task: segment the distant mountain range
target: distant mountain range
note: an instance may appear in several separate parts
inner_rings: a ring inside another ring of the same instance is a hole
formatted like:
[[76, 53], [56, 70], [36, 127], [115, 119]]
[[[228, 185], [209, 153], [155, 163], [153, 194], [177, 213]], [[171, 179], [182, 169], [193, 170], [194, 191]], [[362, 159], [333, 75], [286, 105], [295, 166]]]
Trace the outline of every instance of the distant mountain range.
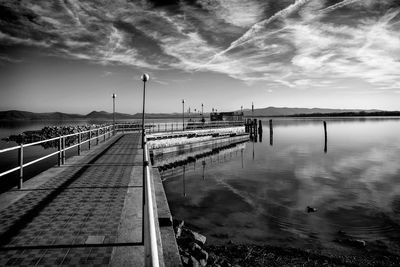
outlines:
[[[254, 115], [250, 109], [243, 110], [244, 116], [270, 117], [289, 116], [302, 116], [306, 117], [313, 116], [342, 115], [347, 116], [372, 115], [376, 116], [381, 115], [389, 115], [396, 116], [400, 115], [400, 111], [391, 112], [373, 109], [369, 110], [355, 109], [334, 109], [312, 108], [299, 108], [277, 107], [268, 107], [266, 108], [254, 109]], [[79, 114], [73, 114], [57, 112], [47, 113], [37, 113], [15, 110], [10, 110], [8, 111], [0, 111], [0, 120], [6, 121], [13, 120], [71, 120], [75, 119], [108, 120], [113, 120], [113, 114], [105, 111], [93, 111], [85, 115]], [[146, 118], [179, 118], [183, 115], [180, 113], [146, 113]], [[141, 113], [132, 114], [120, 113], [116, 113], [116, 119], [120, 120], [133, 119], [141, 119]], [[198, 116], [200, 115], [191, 114], [191, 117]], [[203, 114], [208, 117], [208, 113]]]
[[364, 112], [370, 113], [371, 112], [380, 112], [383, 110], [370, 109], [372, 110], [352, 109], [335, 109], [313, 108], [299, 108], [277, 107], [266, 107], [268, 108], [254, 109], [254, 115], [251, 110], [252, 109], [247, 109], [243, 110], [245, 116], [282, 116], [290, 116], [302, 114], [306, 115], [307, 114], [330, 114], [335, 113]]

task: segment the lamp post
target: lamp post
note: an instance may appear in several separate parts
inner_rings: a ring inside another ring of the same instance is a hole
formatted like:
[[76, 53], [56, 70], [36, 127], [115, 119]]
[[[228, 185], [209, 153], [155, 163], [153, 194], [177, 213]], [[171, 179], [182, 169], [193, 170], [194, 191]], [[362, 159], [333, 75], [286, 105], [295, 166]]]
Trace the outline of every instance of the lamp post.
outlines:
[[201, 107], [202, 107], [201, 114], [203, 117], [203, 104], [202, 102]]
[[146, 83], [149, 79], [150, 78], [148, 74], [144, 73], [141, 77], [141, 79], [143, 82], [143, 101], [142, 118], [142, 149], [144, 149], [144, 145], [145, 131], [145, 124], [144, 126], [145, 120], [145, 86]]
[[252, 117], [254, 117], [254, 103], [252, 101]]
[[113, 135], [115, 135], [115, 101], [116, 95], [114, 92], [112, 96], [113, 100]]
[[184, 104], [185, 102], [183, 98], [182, 100], [182, 116], [183, 124], [182, 129], [184, 132]]

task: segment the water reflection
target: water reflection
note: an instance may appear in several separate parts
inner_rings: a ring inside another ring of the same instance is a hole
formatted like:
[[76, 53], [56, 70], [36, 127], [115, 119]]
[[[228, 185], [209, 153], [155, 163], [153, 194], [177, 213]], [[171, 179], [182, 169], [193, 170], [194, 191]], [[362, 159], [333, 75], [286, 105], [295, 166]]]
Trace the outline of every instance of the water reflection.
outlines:
[[[341, 121], [327, 120], [329, 127], [329, 153], [327, 153], [327, 138], [324, 134], [322, 121], [281, 125], [274, 123], [274, 147], [269, 143], [251, 143], [241, 149], [225, 155], [228, 160], [220, 160], [220, 164], [206, 164], [205, 170], [207, 178], [203, 180], [203, 169], [199, 168], [185, 173], [186, 192], [190, 192], [183, 203], [181, 190], [176, 187], [178, 177], [165, 172], [163, 176], [165, 180], [164, 185], [173, 215], [190, 223], [206, 235], [211, 243], [225, 242], [229, 240], [241, 242], [268, 242], [273, 244], [315, 248], [338, 248], [338, 244], [332, 241], [338, 238], [338, 230], [357, 238], [366, 240], [369, 247], [379, 242], [397, 250], [400, 236], [400, 182], [398, 178], [400, 174], [400, 120], [367, 120]], [[318, 208], [316, 213], [307, 213], [306, 206]], [[224, 155], [220, 154], [213, 157], [223, 159]], [[320, 147], [324, 141], [324, 153]], [[205, 158], [206, 163], [210, 162], [209, 158]], [[264, 127], [270, 124], [266, 120]]]

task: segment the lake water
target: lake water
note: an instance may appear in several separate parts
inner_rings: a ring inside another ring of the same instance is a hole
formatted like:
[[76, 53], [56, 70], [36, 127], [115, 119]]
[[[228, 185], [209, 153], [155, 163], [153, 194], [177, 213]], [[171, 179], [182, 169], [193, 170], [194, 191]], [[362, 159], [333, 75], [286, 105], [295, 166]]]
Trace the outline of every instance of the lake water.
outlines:
[[[185, 167], [185, 174], [179, 169], [163, 172], [164, 185], [173, 216], [178, 219], [182, 219], [194, 229], [207, 236], [209, 243], [220, 243], [229, 241], [251, 243], [262, 243], [314, 249], [347, 251], [348, 247], [333, 240], [343, 238], [343, 231], [349, 237], [366, 241], [368, 246], [382, 247], [399, 254], [400, 226], [400, 120], [395, 118], [355, 118], [333, 119], [273, 119], [273, 141], [270, 138], [268, 121], [263, 121], [263, 133], [262, 142], [251, 142], [206, 158], [203, 171], [202, 159]], [[328, 137], [326, 149], [322, 120], [327, 120]], [[309, 213], [305, 210], [307, 206], [316, 208], [317, 212]]]

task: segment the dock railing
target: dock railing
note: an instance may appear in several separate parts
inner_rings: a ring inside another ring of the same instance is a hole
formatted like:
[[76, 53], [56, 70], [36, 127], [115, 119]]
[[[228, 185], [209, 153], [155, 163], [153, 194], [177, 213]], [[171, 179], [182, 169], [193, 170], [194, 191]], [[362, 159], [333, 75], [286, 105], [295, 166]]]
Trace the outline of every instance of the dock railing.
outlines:
[[145, 266], [149, 266], [156, 267], [160, 266], [156, 233], [155, 218], [155, 211], [153, 202], [152, 185], [150, 174], [150, 168], [149, 163], [150, 161], [148, 147], [146, 141], [143, 151], [143, 183], [144, 187], [143, 194], [144, 192], [143, 203], [144, 201], [143, 210], [143, 239], [145, 251]]
[[[185, 123], [179, 122], [170, 122], [166, 123], [158, 122], [149, 122], [145, 124], [146, 132], [149, 133], [175, 132], [182, 131], [196, 130], [207, 129], [220, 128], [240, 126], [244, 126], [244, 121], [209, 121], [203, 122], [185, 121]], [[124, 132], [137, 131], [141, 131], [141, 124], [137, 123], [132, 123], [126, 122], [128, 123], [116, 123], [116, 130]]]
[[[88, 142], [88, 149], [91, 150], [91, 142], [96, 139], [96, 144], [99, 144], [101, 138], [103, 137], [104, 141], [109, 138], [113, 135], [113, 125], [110, 125], [79, 132], [42, 140], [26, 144], [22, 143], [20, 145], [0, 150], [0, 154], [16, 150], [18, 150], [18, 166], [8, 170], [0, 173], [0, 178], [6, 175], [14, 172], [19, 171], [19, 177], [18, 188], [22, 189], [23, 184], [24, 172], [24, 168], [39, 162], [43, 160], [58, 154], [58, 166], [65, 164], [66, 158], [66, 151], [76, 147], [78, 148], [78, 155], [80, 155], [82, 150], [82, 145]], [[24, 149], [32, 146], [44, 144], [45, 143], [53, 142], [57, 143], [58, 147], [57, 151], [48, 154], [42, 157], [36, 159], [29, 162], [24, 162]], [[66, 147], [66, 140], [71, 140], [69, 139], [73, 139], [73, 144]]]
[[[60, 166], [66, 163], [66, 151], [76, 147], [78, 148], [78, 156], [81, 153], [83, 144], [88, 143], [88, 149], [91, 150], [92, 141], [95, 140], [97, 145], [101, 137], [103, 137], [105, 142], [107, 134], [109, 138], [119, 132], [125, 133], [123, 132], [141, 131], [141, 124], [135, 122], [121, 123], [92, 129], [75, 133], [69, 134], [25, 144], [21, 143], [20, 145], [0, 150], [0, 154], [17, 150], [18, 152], [18, 166], [0, 173], [0, 178], [8, 174], [19, 171], [19, 177], [18, 188], [21, 189], [23, 185], [24, 173], [24, 168], [44, 160], [55, 155], [58, 155], [58, 165]], [[239, 121], [219, 121], [197, 122], [188, 121], [183, 124], [182, 122], [158, 123], [148, 123], [145, 125], [146, 133], [171, 132], [218, 128], [238, 126], [243, 126], [245, 122]], [[24, 162], [24, 149], [32, 146], [44, 144], [50, 142], [57, 143], [58, 148], [57, 151], [53, 152], [29, 162]], [[72, 145], [67, 146], [66, 141], [69, 141], [73, 139]]]

